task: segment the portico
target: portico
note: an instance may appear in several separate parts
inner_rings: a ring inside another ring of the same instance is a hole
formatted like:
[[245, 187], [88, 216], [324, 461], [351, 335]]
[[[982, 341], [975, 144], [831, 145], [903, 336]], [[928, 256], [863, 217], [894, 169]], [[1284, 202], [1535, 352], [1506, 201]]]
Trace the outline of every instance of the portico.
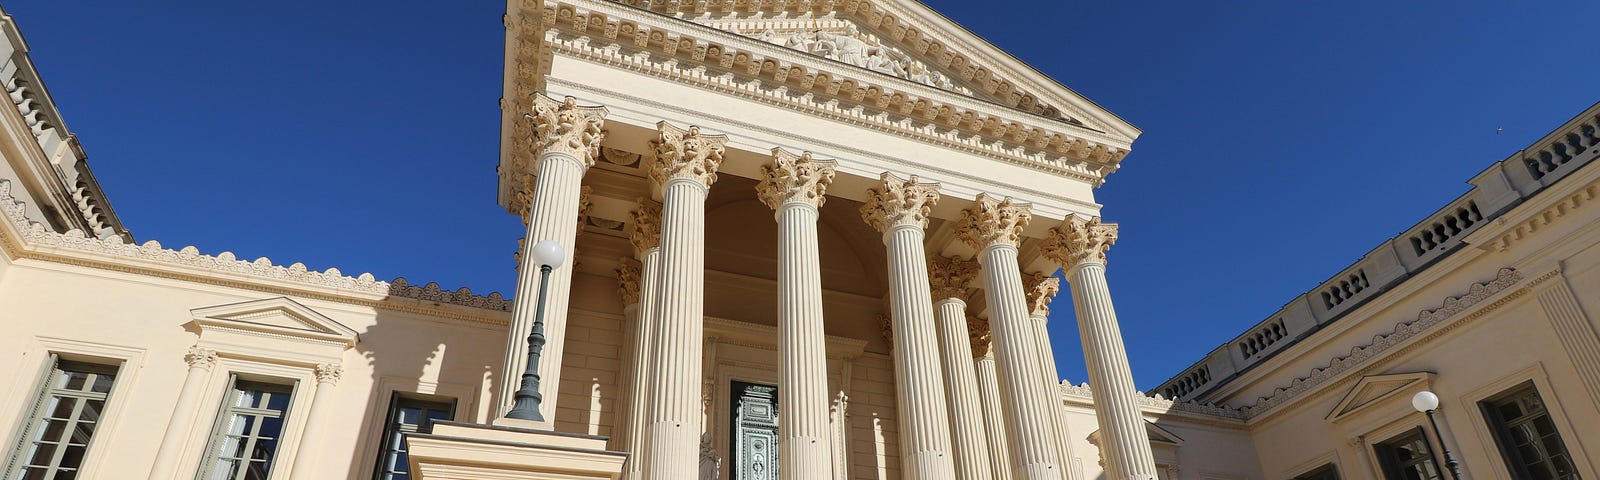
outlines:
[[[550, 238], [569, 246], [576, 265], [551, 279], [547, 334], [555, 347], [576, 317], [559, 312], [588, 294], [574, 277], [616, 277], [623, 295], [626, 364], [615, 383], [611, 448], [631, 453], [625, 477], [682, 480], [717, 471], [725, 478], [853, 478], [852, 469], [875, 468], [906, 479], [1080, 478], [1060, 402], [1041, 313], [1050, 296], [1031, 293], [1070, 258], [1101, 257], [1109, 243], [1051, 241], [1056, 232], [1099, 221], [1092, 193], [1126, 153], [1138, 130], [912, 2], [641, 4], [581, 1], [511, 2], [500, 197], [508, 210], [525, 216], [529, 244]], [[594, 422], [583, 372], [556, 347], [542, 358], [544, 423], [527, 426], [562, 431]], [[1119, 337], [1107, 334], [1084, 346], [1092, 365], [1107, 365], [1110, 373], [1090, 375], [1098, 394], [1135, 401]], [[1155, 478], [1138, 413], [1103, 427], [1108, 448], [1137, 450], [1112, 478]], [[1100, 271], [1069, 263], [1075, 295], [1106, 300], [1092, 318], [1097, 333], [1116, 326]], [[518, 305], [508, 343], [507, 369], [517, 368], [518, 329], [531, 322], [532, 308]], [[775, 410], [775, 428], [741, 420], [749, 401]], [[968, 318], [985, 317], [989, 343], [977, 348]], [[536, 278], [524, 266], [519, 291], [532, 291]], [[776, 391], [735, 398], [751, 384]], [[730, 329], [768, 333], [743, 337]], [[510, 393], [501, 389], [502, 413]]]

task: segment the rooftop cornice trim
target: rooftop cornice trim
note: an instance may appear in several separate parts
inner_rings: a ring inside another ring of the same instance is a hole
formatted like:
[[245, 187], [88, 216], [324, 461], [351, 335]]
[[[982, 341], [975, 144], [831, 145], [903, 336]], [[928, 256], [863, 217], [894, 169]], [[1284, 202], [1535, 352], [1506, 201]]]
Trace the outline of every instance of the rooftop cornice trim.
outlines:
[[[1389, 352], [1417, 338], [1430, 339], [1449, 331], [1462, 322], [1479, 317], [1527, 291], [1534, 285], [1552, 277], [1548, 274], [1537, 278], [1522, 287], [1501, 295], [1524, 280], [1522, 272], [1512, 268], [1501, 268], [1494, 279], [1470, 285], [1467, 292], [1459, 296], [1447, 297], [1438, 308], [1421, 311], [1415, 320], [1396, 323], [1392, 333], [1376, 335], [1369, 343], [1353, 347], [1349, 354], [1332, 359], [1327, 366], [1313, 369], [1308, 375], [1296, 378], [1283, 387], [1276, 388], [1267, 396], [1258, 398], [1254, 404], [1240, 408], [1252, 422], [1271, 417], [1291, 400], [1330, 385], [1336, 385], [1350, 374], [1359, 373]], [[1484, 301], [1497, 296], [1496, 301], [1483, 308], [1472, 308]]]
[[465, 287], [453, 292], [441, 290], [435, 282], [417, 288], [402, 278], [389, 282], [376, 280], [369, 272], [355, 277], [345, 276], [336, 268], [311, 272], [302, 262], [282, 267], [263, 257], [250, 262], [238, 259], [229, 251], [214, 256], [201, 254], [194, 245], [172, 251], [153, 240], [140, 244], [125, 243], [120, 237], [93, 238], [79, 230], [57, 233], [25, 217], [26, 205], [11, 195], [11, 181], [0, 178], [0, 225], [0, 242], [14, 258], [27, 258], [277, 293], [291, 293], [310, 297], [489, 323], [504, 322], [499, 314], [465, 313], [430, 306], [426, 303], [508, 313], [514, 303], [497, 292], [481, 297]]
[[[1211, 417], [1230, 420], [1227, 424], [1233, 426], [1239, 426], [1248, 418], [1243, 411], [1222, 406], [1210, 405], [1188, 402], [1183, 402], [1167, 399], [1160, 395], [1149, 396], [1141, 393], [1134, 399], [1142, 409], [1153, 413], [1179, 412], [1199, 417]], [[1058, 392], [1066, 400], [1087, 405], [1093, 405], [1092, 388], [1086, 383], [1075, 385], [1063, 380], [1058, 386]]]
[[933, 64], [952, 72], [959, 78], [985, 92], [1021, 104], [1009, 108], [1034, 115], [1030, 110], [1034, 107], [1068, 112], [1080, 120], [1089, 120], [1130, 139], [1138, 137], [1140, 131], [1129, 123], [929, 7], [910, 0], [623, 0], [619, 2], [665, 16], [681, 15], [703, 15], [712, 10], [722, 13], [768, 13], [778, 15], [802, 13], [848, 19], [921, 55], [928, 56]]
[[[657, 49], [679, 60], [689, 60], [708, 67], [719, 66], [725, 69], [745, 68], [748, 74], [764, 75], [763, 79], [790, 86], [789, 78], [801, 79], [801, 88], [829, 95], [828, 89], [842, 88], [842, 82], [851, 81], [863, 92], [879, 86], [879, 109], [898, 107], [903, 115], [919, 111], [937, 113], [939, 118], [958, 116], [959, 125], [975, 124], [978, 133], [1017, 143], [1035, 143], [1034, 129], [1073, 138], [1061, 141], [1081, 140], [1105, 147], [1105, 152], [1086, 152], [1084, 159], [1116, 163], [1134, 141], [1131, 136], [1106, 133], [912, 81], [868, 70], [713, 27], [614, 2], [594, 1], [571, 2], [551, 0], [543, 17], [546, 27], [563, 27], [588, 36], [596, 33], [609, 40], [624, 41], [623, 34], [632, 33], [635, 46]], [[968, 111], [956, 115], [944, 111], [946, 106], [959, 106]], [[1021, 141], [1010, 138], [1019, 135], [1018, 129], [1027, 129]], [[966, 121], [967, 113], [985, 116]], [[633, 23], [632, 29], [624, 28], [619, 20]], [[1069, 154], [1067, 147], [1058, 147], [1059, 153]], [[898, 96], [901, 103], [889, 105]], [[829, 79], [825, 86], [818, 78]]]

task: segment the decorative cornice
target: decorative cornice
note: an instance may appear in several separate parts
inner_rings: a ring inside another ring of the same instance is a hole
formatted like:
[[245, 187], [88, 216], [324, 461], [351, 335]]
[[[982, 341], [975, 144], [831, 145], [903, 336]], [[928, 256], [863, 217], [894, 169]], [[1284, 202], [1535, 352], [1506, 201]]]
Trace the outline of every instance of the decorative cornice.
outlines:
[[649, 250], [659, 247], [661, 230], [662, 204], [641, 196], [637, 201], [635, 208], [630, 212], [631, 221], [628, 228], [628, 235], [636, 256], [641, 257]]
[[793, 202], [807, 204], [815, 208], [820, 208], [826, 200], [824, 194], [834, 178], [836, 162], [829, 160], [816, 160], [809, 151], [796, 155], [780, 148], [774, 148], [772, 152], [773, 163], [761, 166], [761, 178], [756, 188], [759, 199], [773, 210], [779, 210], [784, 204]]
[[962, 210], [956, 228], [957, 237], [978, 251], [994, 245], [1007, 245], [1015, 247], [1020, 243], [1021, 232], [1031, 218], [1031, 205], [1017, 204], [1009, 197], [998, 200], [986, 194], [979, 194], [970, 208]]
[[1106, 263], [1106, 251], [1115, 243], [1117, 236], [1117, 223], [1101, 223], [1100, 218], [1085, 218], [1075, 215], [1069, 215], [1058, 227], [1050, 229], [1042, 249], [1044, 256], [1068, 269], [1083, 263]]
[[974, 290], [972, 283], [981, 268], [975, 261], [963, 259], [957, 256], [942, 256], [934, 255], [928, 257], [928, 269], [932, 298], [936, 302], [948, 299], [964, 300], [970, 297]]
[[912, 225], [925, 230], [931, 209], [939, 200], [939, 185], [935, 183], [918, 183], [918, 176], [912, 175], [908, 180], [902, 180], [891, 173], [885, 172], [880, 175], [880, 185], [868, 189], [867, 200], [860, 210], [867, 223], [882, 233], [887, 234], [897, 225]]
[[[1255, 404], [1240, 409], [1252, 418], [1269, 413], [1290, 400], [1311, 391], [1336, 378], [1427, 332], [1449, 319], [1517, 284], [1525, 278], [1520, 272], [1511, 268], [1502, 268], [1492, 281], [1471, 284], [1466, 294], [1455, 297], [1447, 297], [1439, 308], [1420, 312], [1416, 320], [1396, 324], [1392, 333], [1375, 336], [1371, 343], [1352, 348], [1351, 354], [1333, 359], [1326, 367], [1313, 369], [1309, 375], [1294, 379], [1286, 386], [1275, 389], [1268, 396], [1259, 398]], [[1507, 299], [1503, 299], [1488, 308], [1494, 308]], [[1439, 335], [1446, 330], [1442, 329], [1429, 335]]]
[[323, 363], [317, 365], [315, 369], [315, 374], [319, 384], [336, 385], [342, 376], [343, 370], [341, 365], [332, 363]]
[[664, 188], [669, 180], [678, 178], [689, 179], [707, 187], [711, 186], [717, 179], [716, 173], [722, 162], [728, 136], [702, 134], [699, 127], [691, 126], [686, 130], [675, 126], [665, 121], [657, 123], [658, 137], [650, 142], [657, 158], [650, 172], [650, 178], [656, 189]]
[[1050, 274], [1024, 273], [1022, 277], [1025, 297], [1030, 314], [1034, 316], [1049, 316], [1049, 306], [1054, 296], [1059, 293], [1060, 285], [1060, 279]]
[[[1218, 417], [1235, 420], [1245, 420], [1249, 417], [1243, 411], [1222, 406], [1201, 404], [1190, 402], [1180, 402], [1165, 398], [1158, 394], [1154, 396], [1148, 396], [1141, 393], [1135, 397], [1135, 402], [1142, 407]], [[1069, 397], [1074, 397], [1080, 403], [1092, 404], [1093, 400], [1092, 390], [1088, 383], [1083, 383], [1076, 385], [1064, 380], [1058, 386], [1058, 394]]]
[[[453, 292], [442, 291], [436, 282], [420, 287], [409, 285], [403, 277], [387, 282], [376, 280], [369, 272], [353, 277], [346, 276], [336, 267], [320, 272], [308, 270], [302, 262], [280, 267], [264, 257], [251, 262], [238, 259], [229, 251], [214, 256], [201, 254], [194, 245], [175, 250], [163, 248], [159, 242], [152, 240], [137, 245], [124, 242], [121, 237], [92, 238], [79, 230], [57, 233], [25, 216], [26, 205], [12, 196], [10, 181], [0, 178], [0, 209], [20, 238], [14, 239], [19, 256], [60, 261], [63, 254], [90, 258], [69, 263], [102, 268], [114, 265], [116, 270], [147, 274], [153, 272], [131, 266], [127, 262], [148, 262], [152, 269], [185, 270], [184, 274], [173, 273], [161, 276], [189, 279], [199, 276], [223, 275], [243, 278], [250, 282], [274, 282], [287, 283], [303, 289], [326, 289], [361, 294], [403, 298], [506, 312], [511, 311], [512, 301], [496, 293], [478, 297], [465, 287]], [[262, 288], [248, 283], [223, 282], [241, 288]]]
[[638, 259], [624, 257], [619, 259], [619, 265], [616, 270], [619, 283], [619, 293], [625, 306], [638, 304], [640, 300], [640, 287], [642, 264]]
[[1498, 251], [1507, 251], [1511, 245], [1556, 222], [1576, 210], [1592, 202], [1600, 193], [1600, 184], [1591, 184], [1569, 195], [1560, 201], [1522, 222], [1490, 241], [1490, 245]]
[[211, 370], [217, 364], [218, 358], [217, 350], [201, 347], [197, 345], [190, 348], [184, 358], [187, 364], [192, 368], [201, 368], [207, 370]]
[[[989, 69], [953, 60], [963, 75], [982, 75], [981, 89], [1017, 105], [998, 105], [909, 80], [867, 70], [734, 33], [652, 13], [601, 4], [580, 6], [556, 1], [542, 15], [547, 27], [560, 26], [568, 31], [545, 30], [544, 46], [553, 51], [668, 78], [679, 82], [792, 107], [818, 115], [869, 124], [878, 129], [926, 139], [965, 150], [969, 149], [1040, 169], [1068, 174], [1099, 184], [1127, 154], [1128, 137], [1103, 133], [1046, 115], [1060, 115], [1056, 109], [1038, 104], [1038, 96], [1022, 93], [1010, 82], [989, 77]], [[938, 52], [924, 52], [940, 60], [962, 57], [940, 47]], [[735, 80], [743, 74], [757, 77], [750, 81]]]

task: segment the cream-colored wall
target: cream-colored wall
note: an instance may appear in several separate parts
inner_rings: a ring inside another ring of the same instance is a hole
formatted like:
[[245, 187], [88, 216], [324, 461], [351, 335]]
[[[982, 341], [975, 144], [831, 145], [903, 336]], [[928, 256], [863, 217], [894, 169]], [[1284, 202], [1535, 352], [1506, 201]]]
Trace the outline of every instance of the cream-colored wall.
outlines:
[[[1174, 450], [1169, 446], [1165, 448], [1153, 441], [1155, 457], [1164, 480], [1261, 479], [1254, 450], [1246, 448], [1251, 440], [1243, 422], [1235, 419], [1222, 419], [1200, 414], [1175, 412], [1165, 408], [1144, 408], [1145, 420], [1178, 437], [1183, 442]], [[1083, 474], [1080, 479], [1097, 480], [1106, 479], [1106, 472], [1100, 461], [1100, 450], [1089, 438], [1099, 428], [1089, 399], [1067, 396], [1066, 407], [1072, 453], [1075, 457], [1069, 464]], [[1174, 452], [1176, 463], [1176, 478], [1170, 475]]]

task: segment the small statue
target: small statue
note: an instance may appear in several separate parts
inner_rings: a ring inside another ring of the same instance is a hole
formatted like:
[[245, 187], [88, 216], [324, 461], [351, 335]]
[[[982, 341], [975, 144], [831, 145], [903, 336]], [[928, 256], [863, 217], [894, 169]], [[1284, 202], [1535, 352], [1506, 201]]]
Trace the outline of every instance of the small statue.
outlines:
[[707, 432], [702, 434], [700, 445], [699, 466], [698, 480], [717, 480], [720, 475], [722, 459], [717, 453], [713, 445], [711, 433]]

